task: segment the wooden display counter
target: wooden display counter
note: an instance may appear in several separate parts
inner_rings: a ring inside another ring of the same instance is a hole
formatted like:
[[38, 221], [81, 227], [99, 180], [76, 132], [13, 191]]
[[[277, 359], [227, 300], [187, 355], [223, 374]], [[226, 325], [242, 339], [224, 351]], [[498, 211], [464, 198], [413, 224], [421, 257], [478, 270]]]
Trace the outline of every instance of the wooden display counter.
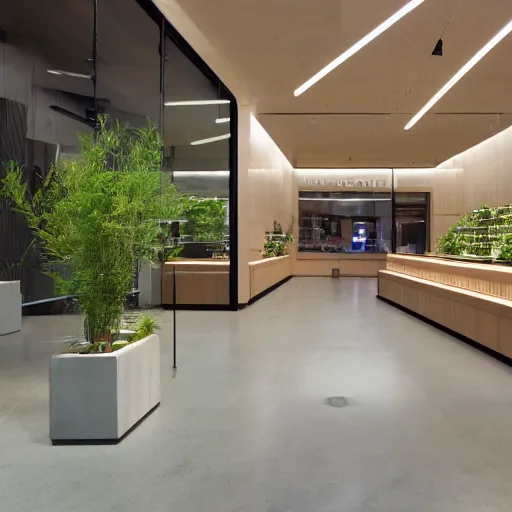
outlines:
[[479, 344], [499, 354], [512, 358], [512, 267], [451, 261], [436, 258], [388, 254], [386, 269], [379, 272], [379, 297], [399, 307]]
[[283, 282], [292, 276], [292, 266], [290, 256], [277, 257], [259, 260], [249, 263], [250, 281], [250, 299], [252, 300]]
[[176, 305], [181, 306], [229, 306], [229, 278], [230, 262], [223, 260], [178, 260], [165, 263], [162, 275], [162, 306], [173, 307], [173, 276], [175, 270], [176, 280]]
[[317, 277], [331, 277], [333, 269], [338, 269], [341, 277], [377, 277], [379, 270], [384, 269], [386, 264], [386, 253], [331, 253], [297, 252], [297, 259], [295, 263], [294, 276]]

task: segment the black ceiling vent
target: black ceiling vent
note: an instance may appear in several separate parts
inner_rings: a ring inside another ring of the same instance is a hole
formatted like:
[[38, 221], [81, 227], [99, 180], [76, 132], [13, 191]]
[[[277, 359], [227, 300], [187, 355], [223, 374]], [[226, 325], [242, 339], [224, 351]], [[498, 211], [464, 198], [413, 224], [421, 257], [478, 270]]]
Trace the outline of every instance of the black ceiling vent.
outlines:
[[439, 39], [435, 46], [435, 47], [432, 53], [433, 56], [443, 56], [443, 40], [441, 39]]

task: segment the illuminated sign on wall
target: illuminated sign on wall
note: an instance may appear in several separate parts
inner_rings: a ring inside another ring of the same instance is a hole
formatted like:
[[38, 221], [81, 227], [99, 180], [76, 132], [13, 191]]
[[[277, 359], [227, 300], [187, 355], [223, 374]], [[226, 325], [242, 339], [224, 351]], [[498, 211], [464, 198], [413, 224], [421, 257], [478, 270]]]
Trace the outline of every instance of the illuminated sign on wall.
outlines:
[[307, 186], [331, 186], [351, 188], [387, 188], [391, 186], [387, 179], [320, 179], [306, 178], [303, 178], [303, 184]]

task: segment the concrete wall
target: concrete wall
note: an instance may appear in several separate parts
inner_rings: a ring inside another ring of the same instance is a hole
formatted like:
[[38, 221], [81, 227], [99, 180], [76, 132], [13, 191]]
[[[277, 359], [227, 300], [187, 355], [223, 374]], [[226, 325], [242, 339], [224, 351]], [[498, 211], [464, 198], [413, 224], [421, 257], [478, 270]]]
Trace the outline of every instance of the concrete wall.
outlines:
[[293, 223], [292, 202], [293, 167], [251, 112], [250, 107], [239, 107], [239, 134], [238, 190], [239, 212], [238, 224], [239, 238], [239, 303], [246, 303], [250, 297], [250, 289], [248, 263], [261, 259], [261, 252], [264, 242], [265, 232], [272, 229], [274, 220], [282, 225], [283, 230], [287, 230]]

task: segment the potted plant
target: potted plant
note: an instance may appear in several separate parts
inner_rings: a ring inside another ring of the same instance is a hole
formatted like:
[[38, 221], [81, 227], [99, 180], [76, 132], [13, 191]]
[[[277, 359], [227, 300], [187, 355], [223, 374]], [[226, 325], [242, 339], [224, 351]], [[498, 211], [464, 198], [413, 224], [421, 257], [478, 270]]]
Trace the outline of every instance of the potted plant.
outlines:
[[69, 353], [52, 358], [50, 380], [50, 436], [54, 442], [76, 440], [118, 440], [136, 423], [158, 404], [160, 399], [159, 339], [154, 333], [115, 349], [116, 335], [119, 331], [126, 296], [132, 291], [134, 274], [138, 263], [152, 261], [156, 258], [155, 243], [160, 229], [158, 219], [178, 217], [180, 202], [167, 176], [161, 172], [161, 139], [155, 127], [150, 123], [143, 129], [131, 130], [102, 117], [98, 133], [81, 135], [82, 153], [75, 159], [58, 162], [49, 173], [41, 189], [29, 197], [21, 168], [10, 163], [0, 193], [10, 200], [15, 210], [23, 214], [36, 236], [41, 249], [51, 264], [63, 264], [70, 270], [67, 276], [48, 270], [60, 288], [76, 295], [84, 320], [84, 339], [78, 352], [74, 346]]

